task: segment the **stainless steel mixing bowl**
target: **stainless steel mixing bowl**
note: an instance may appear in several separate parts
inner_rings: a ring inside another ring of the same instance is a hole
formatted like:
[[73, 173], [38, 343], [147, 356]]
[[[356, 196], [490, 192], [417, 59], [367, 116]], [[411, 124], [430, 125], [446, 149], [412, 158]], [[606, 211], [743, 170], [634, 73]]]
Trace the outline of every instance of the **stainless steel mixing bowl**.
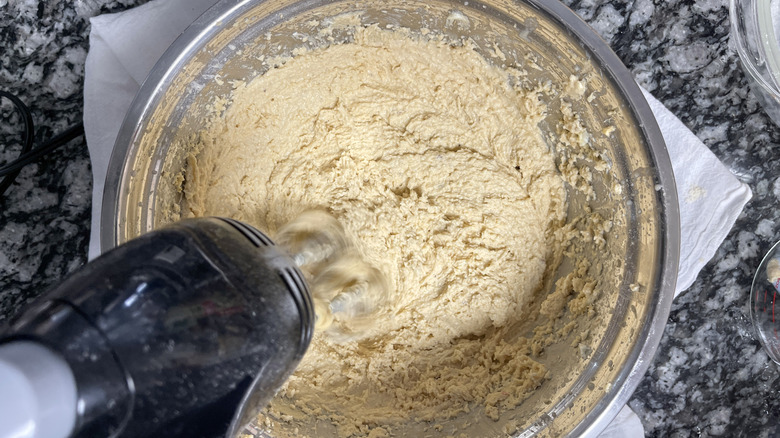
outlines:
[[[572, 76], [583, 79], [586, 89], [581, 99], [568, 99], [589, 133], [589, 146], [610, 165], [605, 168], [581, 159], [575, 165], [591, 169], [596, 196], [592, 199], [569, 186], [569, 218], [576, 217], [586, 211], [596, 211], [614, 224], [604, 244], [587, 237], [573, 243], [575, 256], [592, 259], [591, 275], [599, 279], [593, 305], [598, 314], [585, 317], [571, 317], [580, 329], [548, 348], [537, 358], [551, 370], [550, 377], [530, 398], [496, 422], [481, 417], [478, 409], [444, 424], [442, 433], [463, 433], [469, 436], [596, 435], [622, 408], [643, 376], [659, 343], [672, 301], [678, 263], [679, 241], [678, 205], [669, 157], [652, 113], [632, 77], [609, 47], [583, 22], [562, 4], [551, 0], [415, 1], [225, 0], [207, 12], [178, 39], [155, 66], [132, 105], [119, 134], [108, 172], [101, 223], [101, 245], [104, 250], [157, 227], [165, 220], [162, 211], [176, 208], [182, 196], [172, 177], [183, 169], [186, 152], [182, 140], [196, 134], [210, 115], [208, 102], [231, 94], [230, 80], [249, 80], [262, 73], [257, 58], [289, 53], [292, 49], [317, 44], [311, 24], [348, 11], [361, 11], [361, 22], [419, 29], [424, 26], [455, 40], [462, 37], [473, 40], [478, 51], [496, 64], [526, 66], [529, 81], [552, 84], [554, 89], [563, 90]], [[551, 148], [559, 158], [570, 153], [560, 142], [561, 99], [550, 99], [547, 117], [540, 125]], [[574, 268], [574, 259], [564, 259], [556, 275], [561, 278]], [[402, 434], [419, 437], [423, 426], [411, 424], [403, 427]], [[313, 433], [315, 426], [304, 418], [296, 423], [299, 432]], [[497, 46], [506, 58], [495, 57]], [[446, 18], [459, 13], [457, 23]]]

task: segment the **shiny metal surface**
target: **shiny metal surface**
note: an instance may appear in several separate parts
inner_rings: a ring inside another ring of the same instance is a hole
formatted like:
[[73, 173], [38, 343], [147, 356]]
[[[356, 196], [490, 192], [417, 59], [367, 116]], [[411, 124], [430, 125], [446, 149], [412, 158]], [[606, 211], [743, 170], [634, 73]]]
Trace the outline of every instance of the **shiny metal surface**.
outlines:
[[[260, 73], [251, 59], [282, 53], [305, 44], [293, 36], [304, 28], [302, 23], [352, 10], [364, 10], [363, 21], [397, 25], [415, 29], [423, 25], [455, 37], [471, 37], [487, 58], [488, 42], [497, 44], [508, 57], [506, 64], [523, 64], [530, 56], [541, 69], [530, 69], [534, 80], [550, 82], [562, 88], [571, 75], [587, 75], [589, 87], [598, 90], [592, 101], [571, 102], [589, 132], [600, 133], [607, 120], [616, 130], [610, 135], [592, 135], [593, 147], [604, 154], [612, 166], [607, 173], [593, 169], [596, 199], [588, 199], [574, 190], [569, 191], [570, 218], [588, 209], [599, 212], [615, 222], [604, 250], [589, 241], [575, 242], [577, 251], [603, 268], [598, 299], [599, 319], [577, 321], [590, 329], [592, 351], [584, 361], [572, 356], [566, 340], [547, 349], [542, 358], [555, 373], [535, 394], [499, 423], [485, 422], [468, 415], [444, 427], [476, 436], [504, 435], [503, 426], [510, 423], [518, 425], [514, 436], [596, 436], [625, 404], [649, 365], [661, 337], [673, 296], [679, 253], [679, 223], [677, 198], [670, 161], [660, 132], [648, 106], [631, 75], [605, 43], [578, 17], [557, 1], [388, 1], [384, 2], [338, 1], [228, 1], [221, 2], [198, 20], [165, 53], [143, 85], [122, 126], [109, 168], [104, 197], [100, 244], [104, 250], [152, 229], [166, 221], [160, 211], [176, 207], [181, 198], [171, 176], [182, 169], [186, 151], [179, 147], [182, 138], [195, 134], [210, 114], [206, 109], [211, 98], [230, 95], [230, 79], [248, 80]], [[541, 126], [555, 150], [560, 108], [552, 101], [549, 114]], [[445, 18], [455, 8], [470, 19], [469, 29], [446, 28]], [[557, 275], [562, 276], [572, 269], [572, 260], [564, 260]], [[419, 431], [411, 424], [405, 433], [413, 435]], [[612, 189], [616, 183], [623, 188], [619, 196]], [[300, 431], [308, 430], [303, 420]]]

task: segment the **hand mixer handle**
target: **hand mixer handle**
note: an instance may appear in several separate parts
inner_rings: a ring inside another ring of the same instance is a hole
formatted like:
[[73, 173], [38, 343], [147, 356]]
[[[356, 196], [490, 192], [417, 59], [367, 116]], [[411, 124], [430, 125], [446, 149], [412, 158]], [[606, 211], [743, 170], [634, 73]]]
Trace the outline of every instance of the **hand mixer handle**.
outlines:
[[133, 240], [104, 254], [68, 279], [13, 324], [0, 346], [24, 341], [43, 346], [70, 368], [75, 384], [72, 437], [212, 437], [234, 435], [263, 408], [301, 360], [313, 333], [314, 315], [308, 289], [295, 265], [260, 232], [238, 221], [210, 218], [183, 221]]

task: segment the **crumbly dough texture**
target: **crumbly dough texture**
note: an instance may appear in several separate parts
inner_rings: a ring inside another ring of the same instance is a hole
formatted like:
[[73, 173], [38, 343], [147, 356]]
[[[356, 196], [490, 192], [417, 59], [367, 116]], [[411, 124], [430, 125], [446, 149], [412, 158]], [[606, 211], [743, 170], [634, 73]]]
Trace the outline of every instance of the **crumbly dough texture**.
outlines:
[[566, 197], [561, 176], [537, 126], [545, 112], [537, 92], [515, 86], [509, 72], [492, 66], [467, 44], [452, 45], [438, 39], [417, 37], [404, 32], [369, 27], [356, 30], [353, 42], [304, 52], [246, 84], [238, 84], [226, 111], [193, 142], [184, 177], [184, 216], [220, 215], [238, 218], [274, 234], [278, 228], [307, 209], [325, 209], [340, 221], [367, 262], [381, 270], [389, 282], [390, 296], [372, 326], [359, 341], [338, 342], [318, 332], [300, 366], [274, 401], [274, 409], [291, 402], [299, 412], [336, 424], [342, 436], [392, 432], [395, 423], [422, 420], [436, 423], [477, 408], [493, 419], [526, 399], [546, 378], [548, 371], [534, 356], [539, 340], [506, 334], [531, 317], [531, 312], [563, 246]]

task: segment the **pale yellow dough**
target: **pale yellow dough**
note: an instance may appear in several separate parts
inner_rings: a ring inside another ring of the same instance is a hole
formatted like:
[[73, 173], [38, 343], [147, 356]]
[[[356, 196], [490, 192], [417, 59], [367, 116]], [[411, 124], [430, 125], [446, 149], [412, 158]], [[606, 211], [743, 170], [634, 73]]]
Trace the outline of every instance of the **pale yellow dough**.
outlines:
[[561, 248], [559, 229], [565, 220], [566, 201], [563, 181], [537, 126], [545, 112], [536, 91], [516, 89], [508, 72], [492, 66], [466, 44], [456, 48], [437, 40], [419, 40], [403, 32], [370, 27], [356, 31], [354, 42], [305, 52], [236, 89], [224, 115], [197, 138], [184, 175], [185, 216], [221, 215], [241, 219], [273, 234], [282, 225], [306, 209], [325, 208], [341, 222], [367, 262], [381, 269], [390, 284], [391, 296], [361, 341], [339, 343], [318, 332], [299, 368], [277, 398], [277, 406], [291, 400], [300, 411], [336, 424], [342, 436], [392, 430], [394, 422], [414, 420], [442, 421], [466, 410], [481, 409], [491, 418], [523, 401], [546, 378], [547, 370], [533, 358], [530, 338], [504, 342], [505, 331], [528, 318], [544, 279]]

